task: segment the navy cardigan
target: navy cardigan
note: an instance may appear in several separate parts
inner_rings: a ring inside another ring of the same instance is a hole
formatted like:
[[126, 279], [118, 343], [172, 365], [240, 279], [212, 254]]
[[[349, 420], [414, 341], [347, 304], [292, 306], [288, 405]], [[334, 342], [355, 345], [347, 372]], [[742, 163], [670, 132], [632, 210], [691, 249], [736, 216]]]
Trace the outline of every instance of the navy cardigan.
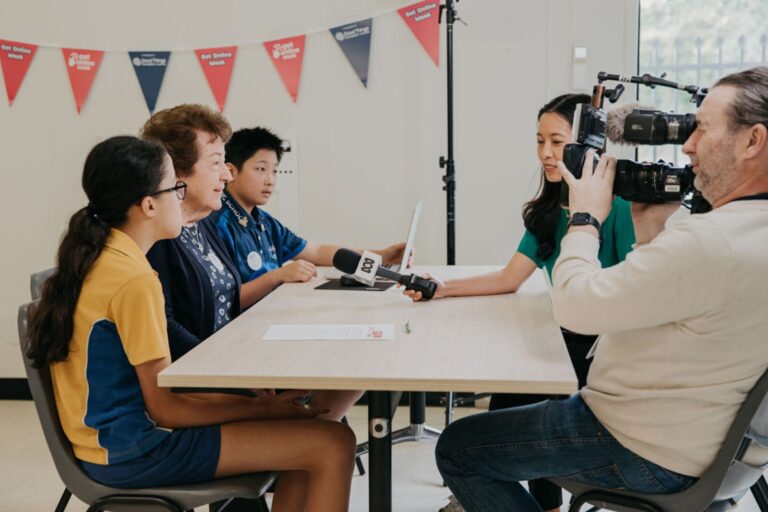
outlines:
[[[147, 254], [147, 258], [159, 277], [164, 292], [168, 335], [172, 359], [176, 360], [212, 334], [215, 318], [215, 305], [209, 277], [204, 268], [184, 248], [181, 241], [177, 239], [158, 241]], [[234, 298], [231, 314], [232, 319], [240, 313], [239, 291], [241, 284], [239, 273], [218, 236], [215, 226], [209, 217], [198, 222], [201, 231], [208, 241], [212, 249], [236, 279], [238, 291]]]

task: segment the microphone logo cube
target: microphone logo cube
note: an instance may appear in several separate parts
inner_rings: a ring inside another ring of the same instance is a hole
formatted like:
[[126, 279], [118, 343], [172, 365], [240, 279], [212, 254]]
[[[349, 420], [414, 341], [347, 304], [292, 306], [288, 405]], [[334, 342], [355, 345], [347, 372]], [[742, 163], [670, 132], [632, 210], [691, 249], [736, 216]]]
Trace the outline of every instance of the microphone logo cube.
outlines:
[[373, 286], [378, 268], [379, 268], [382, 262], [382, 256], [378, 254], [368, 251], [364, 251], [361, 257], [356, 270], [353, 276], [355, 279], [369, 286]]

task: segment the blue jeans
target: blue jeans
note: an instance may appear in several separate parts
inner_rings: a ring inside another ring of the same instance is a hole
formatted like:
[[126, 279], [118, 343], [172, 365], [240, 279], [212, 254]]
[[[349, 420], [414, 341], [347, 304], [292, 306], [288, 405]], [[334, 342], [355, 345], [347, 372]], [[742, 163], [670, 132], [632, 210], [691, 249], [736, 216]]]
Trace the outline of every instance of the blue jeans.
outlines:
[[483, 413], [458, 420], [443, 431], [436, 448], [437, 465], [445, 481], [467, 512], [482, 511], [542, 511], [538, 504], [519, 482], [539, 478], [562, 477], [607, 488], [630, 489], [641, 492], [662, 494], [683, 490], [697, 480], [663, 468], [637, 455], [625, 448], [604, 428], [577, 394], [566, 400], [546, 401], [532, 405]]

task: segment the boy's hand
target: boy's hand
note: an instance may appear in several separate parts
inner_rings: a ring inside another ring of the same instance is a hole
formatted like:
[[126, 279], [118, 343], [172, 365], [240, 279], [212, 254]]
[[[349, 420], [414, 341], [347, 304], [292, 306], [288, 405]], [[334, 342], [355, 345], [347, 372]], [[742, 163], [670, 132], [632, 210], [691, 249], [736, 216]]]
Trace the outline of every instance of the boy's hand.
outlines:
[[[389, 265], [394, 264], [398, 264], [402, 261], [403, 255], [405, 248], [406, 243], [405, 242], [401, 243], [395, 244], [384, 249], [376, 250], [372, 251], [382, 256], [382, 264]], [[409, 258], [409, 266], [410, 264], [410, 256]]]
[[279, 269], [276, 270], [281, 283], [300, 282], [305, 282], [317, 276], [316, 266], [312, 263], [305, 260], [301, 260], [299, 259], [285, 265]]
[[329, 410], [315, 407], [310, 403], [305, 405], [303, 399], [308, 393], [306, 390], [289, 390], [276, 395], [267, 395], [260, 397], [254, 399], [254, 403], [258, 405], [261, 411], [257, 418], [261, 419], [311, 419], [329, 412]]

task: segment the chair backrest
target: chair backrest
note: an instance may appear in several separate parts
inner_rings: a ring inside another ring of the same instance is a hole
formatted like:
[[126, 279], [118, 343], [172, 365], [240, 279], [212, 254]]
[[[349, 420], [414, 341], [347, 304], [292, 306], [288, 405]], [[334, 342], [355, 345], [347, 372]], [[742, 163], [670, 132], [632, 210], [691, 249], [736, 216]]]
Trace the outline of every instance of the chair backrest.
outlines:
[[[728, 435], [739, 439], [735, 454], [730, 457], [726, 471], [714, 499], [720, 501], [737, 497], [747, 492], [757, 481], [768, 466], [768, 385], [766, 385], [768, 372], [767, 370], [750, 393], [748, 397], [749, 404], [745, 403]], [[741, 431], [742, 425], [735, 425], [743, 413], [742, 421], [747, 420], [746, 432]], [[725, 464], [724, 461], [716, 460], [712, 468], [718, 463]]]
[[27, 335], [28, 317], [37, 302], [33, 301], [20, 307], [18, 314], [18, 325], [20, 345], [26, 373], [31, 393], [49, 450], [60, 478], [68, 489], [86, 503], [90, 503], [102, 496], [109, 493], [110, 489], [90, 479], [83, 471], [75, 456], [70, 443], [61, 425], [56, 405], [50, 371], [47, 367], [42, 369], [34, 368], [26, 353], [29, 342]]
[[43, 285], [44, 285], [48, 278], [52, 276], [56, 269], [55, 268], [51, 268], [46, 270], [34, 273], [30, 277], [30, 290], [32, 301], [37, 300], [41, 298]]

